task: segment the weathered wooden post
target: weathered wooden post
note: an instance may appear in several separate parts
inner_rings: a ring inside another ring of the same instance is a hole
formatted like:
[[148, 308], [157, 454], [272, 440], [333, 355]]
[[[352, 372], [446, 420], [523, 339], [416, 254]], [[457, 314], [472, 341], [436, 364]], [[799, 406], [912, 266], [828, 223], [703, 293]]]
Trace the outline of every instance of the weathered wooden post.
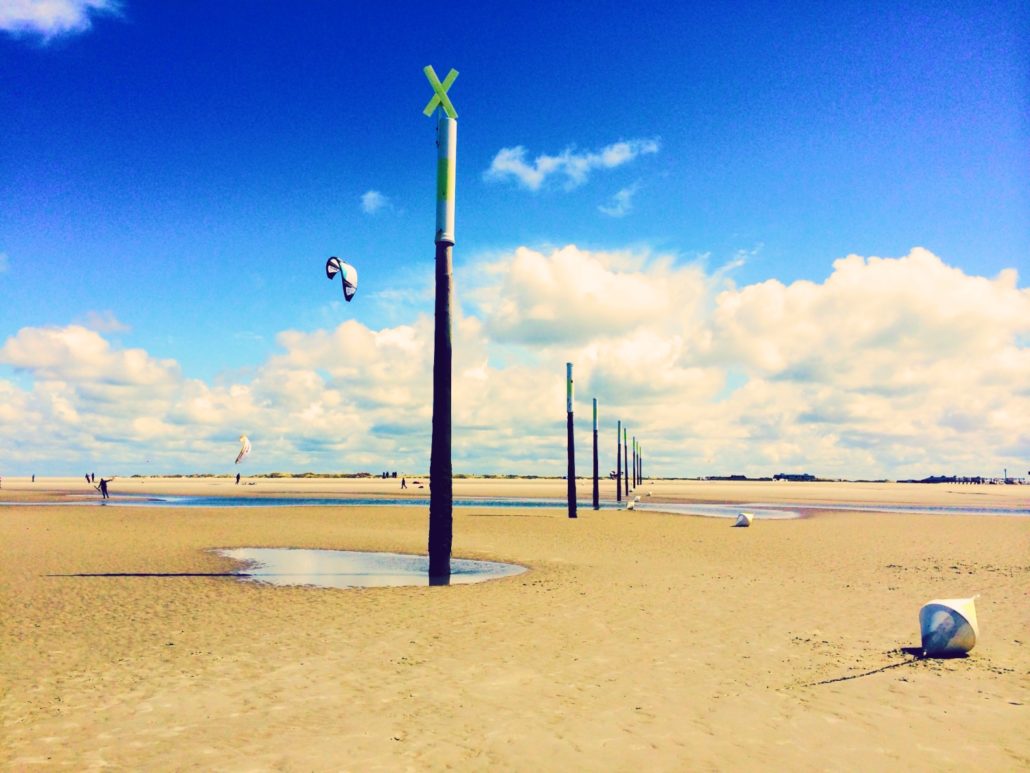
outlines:
[[593, 496], [593, 510], [599, 510], [599, 480], [598, 457], [598, 434], [597, 411], [597, 399], [593, 397], [593, 488], [592, 492]]
[[435, 92], [423, 113], [429, 117], [438, 108], [443, 109], [437, 120], [437, 141], [438, 151], [436, 196], [435, 311], [432, 438], [430, 468], [430, 499], [428, 544], [430, 585], [449, 585], [453, 514], [452, 449], [452, 367], [451, 306], [453, 291], [452, 268], [452, 249], [455, 242], [455, 192], [457, 113], [446, 93], [459, 73], [451, 69], [442, 85], [431, 66], [426, 66], [424, 72]]
[[616, 451], [617, 467], [616, 472], [617, 492], [616, 502], [622, 502], [622, 490], [621, 437], [622, 435], [621, 420], [617, 421], [617, 436]]
[[633, 489], [636, 489], [638, 484], [637, 477], [637, 438], [633, 436], [632, 450], [633, 448]]
[[628, 428], [623, 426], [623, 445], [624, 465], [626, 476], [626, 490], [627, 498], [628, 500], [631, 489], [630, 484], [630, 472], [628, 446]]
[[573, 406], [574, 398], [573, 375], [573, 363], [567, 363], [567, 453], [568, 457], [567, 472], [568, 508], [568, 518], [577, 518], [574, 436], [574, 425]]

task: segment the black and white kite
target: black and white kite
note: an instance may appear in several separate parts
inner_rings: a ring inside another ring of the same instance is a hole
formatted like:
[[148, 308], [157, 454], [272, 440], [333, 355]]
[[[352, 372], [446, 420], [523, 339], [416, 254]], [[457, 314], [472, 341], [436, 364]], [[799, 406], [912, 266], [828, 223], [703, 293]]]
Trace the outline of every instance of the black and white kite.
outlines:
[[326, 264], [326, 272], [328, 279], [333, 280], [337, 272], [342, 275], [344, 297], [347, 302], [351, 301], [356, 291], [358, 279], [357, 270], [349, 264], [341, 261], [338, 257], [333, 256], [329, 258]]

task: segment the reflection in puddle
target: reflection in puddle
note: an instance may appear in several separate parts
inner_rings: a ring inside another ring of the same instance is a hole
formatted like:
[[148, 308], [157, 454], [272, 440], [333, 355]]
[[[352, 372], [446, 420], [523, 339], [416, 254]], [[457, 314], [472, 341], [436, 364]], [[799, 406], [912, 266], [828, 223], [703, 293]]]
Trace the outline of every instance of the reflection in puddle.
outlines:
[[[236, 548], [216, 550], [220, 555], [246, 563], [237, 576], [242, 581], [252, 581], [276, 585], [304, 585], [335, 588], [406, 586], [429, 586], [428, 557], [404, 554], [313, 549], [275, 548]], [[450, 584], [469, 584], [526, 572], [525, 567], [502, 563], [452, 558]]]

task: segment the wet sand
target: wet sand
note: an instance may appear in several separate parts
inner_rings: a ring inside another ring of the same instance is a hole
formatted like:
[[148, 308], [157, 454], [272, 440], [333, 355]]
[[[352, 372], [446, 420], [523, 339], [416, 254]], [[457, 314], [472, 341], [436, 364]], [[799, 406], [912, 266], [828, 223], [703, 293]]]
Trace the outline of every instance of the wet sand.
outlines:
[[[265, 587], [218, 577], [67, 577], [79, 573], [220, 573], [234, 568], [210, 547], [314, 547], [420, 553], [426, 548], [426, 507], [188, 508], [6, 505], [0, 509], [0, 605], [2, 768], [115, 766], [129, 769], [310, 770], [566, 769], [615, 770], [751, 769], [852, 770], [877, 768], [1014, 770], [1030, 768], [1030, 518], [834, 513], [833, 504], [889, 503], [1027, 508], [1027, 487], [873, 484], [791, 484], [658, 481], [651, 500], [723, 502], [809, 502], [822, 506], [815, 517], [735, 529], [722, 519], [589, 509], [589, 484], [580, 485], [580, 519], [568, 520], [563, 509], [456, 509], [454, 556], [519, 563], [530, 572], [477, 585], [353, 590]], [[113, 483], [113, 493], [263, 495], [398, 494], [399, 480], [258, 479], [237, 488], [231, 479], [126, 480]], [[919, 646], [917, 609], [931, 598], [979, 595], [980, 641], [967, 659], [916, 661], [902, 649]], [[563, 481], [458, 480], [456, 496], [561, 497]], [[98, 495], [81, 480], [29, 482], [4, 478], [0, 500]]]

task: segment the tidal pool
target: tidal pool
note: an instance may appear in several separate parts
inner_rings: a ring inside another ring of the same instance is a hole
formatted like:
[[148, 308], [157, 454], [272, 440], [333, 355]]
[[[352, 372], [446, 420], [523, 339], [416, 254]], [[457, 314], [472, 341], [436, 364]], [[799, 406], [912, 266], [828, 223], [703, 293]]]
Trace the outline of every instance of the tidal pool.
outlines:
[[[234, 548], [215, 550], [218, 554], [245, 563], [244, 567], [236, 573], [240, 580], [281, 586], [300, 585], [333, 588], [429, 586], [428, 556], [392, 553], [290, 548]], [[451, 558], [450, 584], [469, 584], [523, 573], [527, 567], [505, 563]]]

